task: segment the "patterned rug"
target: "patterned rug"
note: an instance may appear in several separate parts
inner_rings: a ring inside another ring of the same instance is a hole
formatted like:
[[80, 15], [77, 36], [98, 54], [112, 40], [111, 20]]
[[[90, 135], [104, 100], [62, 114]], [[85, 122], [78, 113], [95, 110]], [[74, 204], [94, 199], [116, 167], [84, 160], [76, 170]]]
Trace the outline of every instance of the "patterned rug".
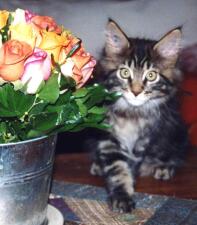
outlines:
[[153, 195], [139, 193], [135, 193], [136, 208], [131, 214], [122, 214], [110, 211], [106, 202], [106, 191], [102, 188], [86, 185], [77, 184], [60, 182], [54, 181], [52, 187], [52, 193], [50, 197], [50, 203], [61, 211], [65, 220], [65, 225], [197, 225], [197, 201], [173, 198], [165, 196]]

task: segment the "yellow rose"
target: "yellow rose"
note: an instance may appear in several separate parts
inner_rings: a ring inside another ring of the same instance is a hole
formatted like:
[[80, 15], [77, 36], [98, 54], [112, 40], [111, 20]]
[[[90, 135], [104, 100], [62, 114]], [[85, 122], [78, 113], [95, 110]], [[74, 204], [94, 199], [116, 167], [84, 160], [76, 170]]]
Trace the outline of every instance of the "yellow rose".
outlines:
[[59, 58], [62, 48], [68, 45], [70, 41], [63, 35], [59, 35], [54, 32], [48, 32], [43, 30], [41, 33], [42, 39], [41, 43], [40, 43], [39, 47], [48, 53], [53, 55], [55, 62], [59, 62]]
[[1, 10], [3, 11], [0, 11], [0, 29], [2, 29], [6, 24], [9, 16], [9, 12], [5, 10]]
[[33, 49], [35, 46], [37, 37], [36, 34], [31, 25], [23, 23], [19, 23], [21, 24], [11, 25], [10, 28], [11, 36], [11, 40], [16, 40], [28, 43]]

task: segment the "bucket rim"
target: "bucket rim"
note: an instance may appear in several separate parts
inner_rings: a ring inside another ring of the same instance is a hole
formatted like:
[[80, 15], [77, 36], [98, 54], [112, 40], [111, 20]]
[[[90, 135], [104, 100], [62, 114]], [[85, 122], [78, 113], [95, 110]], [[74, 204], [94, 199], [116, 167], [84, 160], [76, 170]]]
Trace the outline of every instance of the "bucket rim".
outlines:
[[31, 143], [34, 142], [44, 139], [48, 138], [54, 135], [51, 135], [47, 136], [49, 135], [45, 135], [43, 136], [37, 137], [30, 139], [22, 141], [15, 142], [5, 143], [0, 143], [0, 147], [7, 146], [17, 145], [30, 143], [31, 141]]

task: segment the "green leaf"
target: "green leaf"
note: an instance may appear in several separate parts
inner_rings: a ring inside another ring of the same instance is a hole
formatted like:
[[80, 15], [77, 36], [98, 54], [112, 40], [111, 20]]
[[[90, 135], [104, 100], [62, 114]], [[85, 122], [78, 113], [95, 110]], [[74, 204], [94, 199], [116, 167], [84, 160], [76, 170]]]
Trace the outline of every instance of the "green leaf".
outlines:
[[42, 113], [35, 116], [31, 118], [31, 121], [33, 129], [39, 131], [48, 132], [56, 127], [57, 124], [58, 114], [57, 112], [52, 112], [54, 113]]
[[94, 123], [102, 122], [104, 120], [105, 116], [104, 114], [87, 114], [89, 115], [85, 118], [85, 122], [87, 123], [91, 123], [89, 122]]
[[5, 122], [1, 122], [0, 125], [0, 132], [1, 136], [2, 134], [7, 132], [7, 127]]
[[69, 103], [72, 98], [72, 91], [69, 90], [67, 91], [62, 94], [61, 93], [58, 99], [55, 104], [56, 105], [64, 105], [68, 103]]
[[80, 99], [77, 99], [76, 102], [79, 108], [80, 115], [81, 114], [84, 118], [86, 116], [88, 111], [86, 105], [84, 104], [83, 103]]
[[104, 114], [108, 111], [107, 110], [105, 107], [101, 107], [96, 106], [92, 107], [89, 111], [88, 109], [88, 113], [99, 114]]
[[29, 114], [30, 117], [34, 115], [40, 114], [40, 113], [44, 112], [46, 107], [47, 107], [48, 103], [47, 103], [42, 100], [38, 100], [40, 101], [36, 102], [30, 111]]
[[106, 94], [105, 92], [102, 88], [98, 87], [96, 88], [91, 90], [90, 93], [89, 97], [86, 101], [86, 104], [88, 108], [92, 108], [94, 106], [101, 103], [101, 102], [105, 100]]
[[59, 96], [59, 91], [58, 76], [57, 74], [53, 74], [46, 82], [44, 86], [43, 86], [38, 94], [39, 94], [39, 98], [47, 102], [51, 103], [55, 103], [57, 100]]
[[19, 120], [15, 118], [15, 119], [12, 120], [8, 122], [9, 129], [8, 131], [10, 135], [11, 133], [12, 139], [14, 139], [16, 141], [20, 141], [28, 139], [27, 138], [27, 132], [31, 127], [31, 126], [28, 121], [21, 122], [21, 120]]
[[73, 78], [69, 77], [65, 77], [65, 76], [61, 74], [61, 73], [60, 71], [61, 76], [59, 77], [61, 78], [60, 81], [60, 90], [70, 89], [75, 88], [76, 84], [75, 80]]
[[13, 130], [12, 121], [7, 121], [5, 122], [1, 122], [0, 125], [0, 139], [1, 143], [9, 143], [15, 141], [20, 141], [20, 138], [19, 140], [17, 133], [16, 135], [14, 128]]
[[44, 135], [46, 134], [41, 131], [35, 130], [30, 130], [27, 135], [27, 139], [39, 137]]
[[77, 105], [74, 101], [66, 103], [63, 105], [49, 105], [46, 110], [49, 112], [57, 112], [58, 114], [57, 125], [59, 125], [67, 123], [69, 121], [77, 121], [81, 116], [79, 112], [79, 109]]
[[12, 117], [16, 116], [20, 117], [21, 116], [30, 109], [34, 102], [35, 98], [35, 96], [31, 95], [26, 95], [20, 91], [15, 91], [13, 85], [11, 84], [6, 84], [1, 87], [0, 88], [0, 117]]
[[85, 97], [88, 93], [88, 89], [84, 88], [80, 88], [82, 89], [79, 89], [73, 93], [74, 97], [78, 98]]

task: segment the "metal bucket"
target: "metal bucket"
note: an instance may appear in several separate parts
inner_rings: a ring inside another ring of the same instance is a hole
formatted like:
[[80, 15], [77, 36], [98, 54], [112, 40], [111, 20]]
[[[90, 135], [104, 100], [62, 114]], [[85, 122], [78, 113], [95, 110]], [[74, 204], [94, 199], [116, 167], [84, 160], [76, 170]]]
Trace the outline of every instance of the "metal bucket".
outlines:
[[49, 195], [53, 162], [54, 162], [54, 153], [56, 142], [56, 136], [51, 136], [49, 137], [43, 137], [21, 142], [6, 144], [0, 144], [0, 225], [43, 225], [47, 224], [46, 211], [47, 213], [47, 203]]

